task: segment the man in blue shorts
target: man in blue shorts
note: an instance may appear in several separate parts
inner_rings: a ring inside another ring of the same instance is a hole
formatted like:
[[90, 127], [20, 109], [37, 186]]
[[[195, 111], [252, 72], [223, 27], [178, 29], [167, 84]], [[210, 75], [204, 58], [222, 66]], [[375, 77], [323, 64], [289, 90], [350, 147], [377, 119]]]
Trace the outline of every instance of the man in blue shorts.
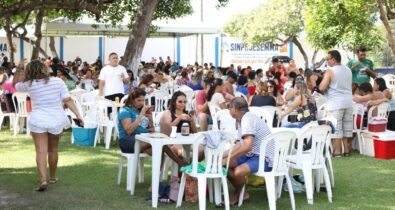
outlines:
[[[239, 195], [245, 183], [245, 176], [251, 173], [257, 173], [259, 166], [259, 155], [261, 142], [263, 142], [265, 137], [271, 133], [271, 132], [266, 122], [248, 110], [248, 104], [243, 97], [234, 97], [229, 104], [230, 108], [229, 108], [231, 116], [236, 119], [238, 131], [238, 141], [232, 152], [229, 165], [228, 178], [236, 190], [230, 198], [230, 204], [232, 205], [238, 202]], [[271, 171], [272, 163], [272, 159], [274, 155], [274, 142], [267, 144], [266, 152], [265, 171]], [[244, 197], [245, 200], [249, 198], [249, 194], [245, 192]]]

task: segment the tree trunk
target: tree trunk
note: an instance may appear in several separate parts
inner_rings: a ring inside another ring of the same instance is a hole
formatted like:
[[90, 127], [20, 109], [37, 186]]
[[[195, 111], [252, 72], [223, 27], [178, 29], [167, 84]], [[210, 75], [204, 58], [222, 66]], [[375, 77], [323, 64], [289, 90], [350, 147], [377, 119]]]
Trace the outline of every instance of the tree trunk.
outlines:
[[36, 40], [34, 41], [34, 45], [32, 53], [31, 60], [38, 59], [39, 57], [41, 45], [42, 36], [41, 29], [42, 24], [44, 15], [44, 11], [43, 9], [39, 9], [36, 17], [35, 28], [35, 33]]
[[379, 9], [380, 14], [380, 18], [383, 23], [385, 28], [387, 32], [387, 38], [388, 44], [390, 48], [392, 51], [393, 56], [395, 59], [395, 41], [393, 35], [393, 33], [391, 27], [387, 18], [386, 12], [384, 8], [383, 1], [381, 0], [377, 0], [377, 4]]
[[7, 18], [5, 22], [4, 29], [6, 33], [6, 36], [9, 47], [9, 55], [10, 59], [9, 62], [14, 63], [15, 57], [14, 59], [14, 54], [15, 50], [13, 46], [14, 46], [13, 44], [12, 37], [11, 22], [9, 18]]
[[53, 36], [50, 36], [50, 39], [49, 46], [53, 57], [57, 57], [59, 58], [58, 54], [55, 47], [55, 40]]
[[123, 58], [120, 64], [126, 67], [131, 69], [135, 75], [137, 75], [137, 71], [140, 61], [145, 42], [149, 32], [149, 28], [155, 11], [158, 5], [159, 0], [143, 0], [138, 10], [136, 20], [134, 24], [127, 43]]
[[303, 48], [303, 47], [297, 38], [297, 37], [294, 36], [293, 39], [294, 44], [297, 46], [305, 61], [305, 69], [309, 68], [309, 62], [308, 57], [306, 53]]
[[[19, 36], [19, 37], [14, 35], [14, 37], [18, 38], [22, 38], [23, 40], [29, 44], [33, 45], [34, 48], [34, 46], [33, 42], [30, 38], [26, 37], [23, 37]], [[39, 49], [39, 53], [43, 55], [43, 57], [47, 58], [48, 57], [49, 57], [45, 50], [40, 46]]]
[[312, 69], [314, 70], [316, 67], [315, 63], [316, 57], [318, 53], [318, 51], [319, 50], [315, 49], [313, 54], [311, 62], [312, 64]]

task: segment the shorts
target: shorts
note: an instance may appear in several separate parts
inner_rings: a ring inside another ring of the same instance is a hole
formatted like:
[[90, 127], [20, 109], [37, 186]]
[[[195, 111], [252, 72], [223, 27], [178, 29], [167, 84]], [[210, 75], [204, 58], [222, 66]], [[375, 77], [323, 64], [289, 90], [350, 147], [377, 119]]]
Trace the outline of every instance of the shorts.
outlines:
[[30, 132], [35, 133], [49, 133], [54, 135], [58, 135], [62, 133], [63, 131], [63, 127], [59, 126], [59, 127], [48, 128], [38, 127], [40, 126], [35, 126], [31, 124], [28, 124], [28, 126], [30, 130]]
[[[241, 156], [236, 159], [237, 165], [246, 164], [247, 164], [252, 174], [258, 172], [259, 166], [259, 157], [258, 155], [254, 155], [250, 157], [245, 155]], [[266, 172], [268, 172], [272, 170], [272, 167], [269, 166], [269, 162], [265, 159], [265, 163], [264, 170]]]
[[[213, 123], [213, 121], [212, 116], [206, 113], [204, 113], [207, 117], [207, 123], [208, 125], [212, 125]], [[199, 118], [197, 118], [198, 120], [198, 124], [199, 122]]]
[[124, 153], [134, 153], [135, 137], [135, 135], [133, 135], [129, 136], [120, 138], [119, 143], [120, 148], [123, 154]]
[[344, 109], [332, 110], [328, 111], [328, 115], [332, 116], [337, 120], [335, 133], [331, 136], [334, 138], [352, 137], [353, 135], [353, 108], [348, 108]]

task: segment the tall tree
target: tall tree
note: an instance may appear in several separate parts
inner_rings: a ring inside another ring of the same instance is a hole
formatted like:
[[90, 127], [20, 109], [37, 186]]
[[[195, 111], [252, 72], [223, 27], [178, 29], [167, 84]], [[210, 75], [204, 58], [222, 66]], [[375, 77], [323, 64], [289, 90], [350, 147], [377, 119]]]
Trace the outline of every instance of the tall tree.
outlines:
[[236, 15], [226, 24], [224, 30], [231, 35], [240, 38], [249, 44], [258, 44], [267, 43], [281, 45], [287, 44], [291, 39], [295, 44], [304, 58], [306, 69], [308, 66], [308, 57], [302, 45], [299, 41], [299, 37], [304, 27], [304, 23], [302, 19], [302, 10], [304, 2], [297, 0], [269, 0], [269, 1], [250, 11], [244, 14]]
[[395, 41], [394, 36], [393, 29], [390, 24], [390, 20], [391, 20], [395, 19], [395, 12], [393, 11], [395, 8], [395, 1], [391, 0], [377, 0], [377, 6], [379, 10], [380, 18], [380, 19], [383, 23], [384, 27], [386, 31], [386, 36], [388, 44], [392, 52], [393, 56], [394, 59], [395, 57]]
[[327, 50], [335, 47], [340, 46], [347, 50], [354, 51], [360, 46], [363, 45], [371, 49], [380, 46], [382, 40], [376, 26], [377, 18], [376, 14], [377, 10], [374, 0], [339, 0], [335, 1], [319, 0], [304, 0], [306, 3], [304, 8], [306, 25], [305, 29], [307, 33], [308, 40], [315, 48]]
[[44, 9], [39, 9], [36, 15], [35, 22], [35, 33], [36, 40], [34, 41], [34, 45], [31, 57], [31, 60], [38, 59], [39, 55], [39, 51], [41, 44], [42, 37], [41, 28], [43, 22], [44, 16]]

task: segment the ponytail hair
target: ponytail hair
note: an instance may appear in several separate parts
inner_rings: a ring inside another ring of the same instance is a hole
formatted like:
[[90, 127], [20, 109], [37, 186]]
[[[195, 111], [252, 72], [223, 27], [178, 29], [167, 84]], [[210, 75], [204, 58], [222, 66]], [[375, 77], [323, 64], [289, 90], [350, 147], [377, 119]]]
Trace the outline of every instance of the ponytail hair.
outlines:
[[221, 79], [217, 79], [219, 78], [215, 79], [213, 83], [210, 87], [210, 88], [207, 94], [207, 101], [211, 101], [213, 95], [214, 95], [216, 87], [223, 84], [223, 80]]

